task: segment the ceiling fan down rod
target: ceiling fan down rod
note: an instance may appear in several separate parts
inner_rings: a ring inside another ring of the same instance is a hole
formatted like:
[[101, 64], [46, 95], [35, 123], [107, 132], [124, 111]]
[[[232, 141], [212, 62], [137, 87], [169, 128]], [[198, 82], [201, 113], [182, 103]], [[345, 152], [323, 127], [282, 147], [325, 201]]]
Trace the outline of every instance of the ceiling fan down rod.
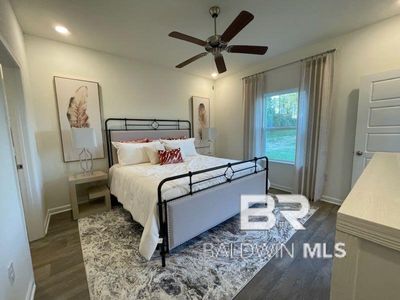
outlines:
[[216, 24], [216, 19], [218, 16], [220, 12], [220, 8], [218, 6], [214, 6], [209, 9], [210, 16], [211, 15], [214, 21], [214, 33], [215, 37], [217, 35]]

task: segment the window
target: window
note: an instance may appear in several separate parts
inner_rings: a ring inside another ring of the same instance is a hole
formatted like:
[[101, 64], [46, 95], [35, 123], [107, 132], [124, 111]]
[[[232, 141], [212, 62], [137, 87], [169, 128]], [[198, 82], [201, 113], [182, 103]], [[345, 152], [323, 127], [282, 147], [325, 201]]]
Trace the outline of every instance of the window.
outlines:
[[298, 101], [298, 90], [290, 90], [288, 91], [283, 91], [267, 94], [264, 97], [264, 104], [265, 114], [264, 129], [266, 134], [265, 145], [265, 150], [266, 154], [271, 161], [279, 161], [293, 163], [295, 162], [296, 145], [297, 125]]

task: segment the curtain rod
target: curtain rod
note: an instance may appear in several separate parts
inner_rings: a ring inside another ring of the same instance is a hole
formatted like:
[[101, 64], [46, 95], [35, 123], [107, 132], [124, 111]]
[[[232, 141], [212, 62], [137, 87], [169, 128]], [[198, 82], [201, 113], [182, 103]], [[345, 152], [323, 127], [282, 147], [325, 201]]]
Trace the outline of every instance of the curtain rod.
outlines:
[[305, 58], [299, 59], [295, 61], [290, 62], [285, 64], [274, 67], [271, 68], [260, 72], [254, 73], [254, 74], [243, 77], [242, 76], [242, 80], [249, 77], [260, 74], [268, 72], [279, 68], [283, 67], [299, 62], [321, 55], [329, 53], [332, 53], [336, 51], [336, 49], [335, 48], [313, 55], [309, 56]]

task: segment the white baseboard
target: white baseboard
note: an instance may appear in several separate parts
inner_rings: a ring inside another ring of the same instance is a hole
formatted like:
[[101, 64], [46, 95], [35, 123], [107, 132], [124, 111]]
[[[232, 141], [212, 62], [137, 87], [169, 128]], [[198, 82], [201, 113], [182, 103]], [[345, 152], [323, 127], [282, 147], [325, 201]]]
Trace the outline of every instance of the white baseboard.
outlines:
[[[343, 200], [333, 197], [325, 195], [322, 195], [321, 199], [319, 200], [326, 202], [336, 205], [341, 206]], [[270, 185], [271, 188], [273, 188], [284, 191], [289, 193], [293, 193], [293, 190], [289, 187], [284, 186], [277, 184], [271, 182]]]
[[280, 185], [270, 182], [270, 187], [273, 188], [284, 191], [290, 193], [294, 192], [293, 191], [292, 188]]
[[66, 204], [68, 205], [65, 205], [53, 208], [48, 209], [47, 212], [45, 220], [45, 234], [47, 234], [48, 228], [50, 221], [50, 217], [53, 215], [58, 214], [63, 212], [68, 211], [72, 209], [70, 204]]
[[49, 210], [47, 210], [47, 211], [44, 224], [44, 230], [46, 236], [47, 234], [50, 221], [50, 217]]
[[36, 287], [35, 281], [33, 280], [32, 280], [29, 286], [29, 288], [27, 292], [26, 297], [25, 299], [28, 300], [34, 300], [35, 293]]
[[323, 194], [320, 200], [326, 202], [340, 206], [342, 204], [343, 200], [337, 198], [324, 195]]

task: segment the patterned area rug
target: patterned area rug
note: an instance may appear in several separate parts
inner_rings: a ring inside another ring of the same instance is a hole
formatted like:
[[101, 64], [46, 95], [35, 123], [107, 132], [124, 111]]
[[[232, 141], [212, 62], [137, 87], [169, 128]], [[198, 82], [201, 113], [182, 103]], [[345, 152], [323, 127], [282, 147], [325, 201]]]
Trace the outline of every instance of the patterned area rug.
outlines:
[[[141, 233], [143, 229], [140, 225], [132, 220], [130, 213], [120, 207], [108, 212], [84, 218], [79, 220], [79, 229], [84, 260], [91, 300], [106, 299], [232, 299], [254, 276], [282, 247], [296, 231], [289, 224], [282, 216], [278, 208], [274, 210], [277, 220], [277, 226], [267, 231], [240, 231], [240, 219], [238, 215], [204, 233], [172, 251], [167, 258], [167, 266], [162, 269], [160, 258], [155, 255], [151, 261], [146, 261], [138, 252]], [[307, 216], [300, 221], [304, 223], [317, 209], [312, 207]]]

